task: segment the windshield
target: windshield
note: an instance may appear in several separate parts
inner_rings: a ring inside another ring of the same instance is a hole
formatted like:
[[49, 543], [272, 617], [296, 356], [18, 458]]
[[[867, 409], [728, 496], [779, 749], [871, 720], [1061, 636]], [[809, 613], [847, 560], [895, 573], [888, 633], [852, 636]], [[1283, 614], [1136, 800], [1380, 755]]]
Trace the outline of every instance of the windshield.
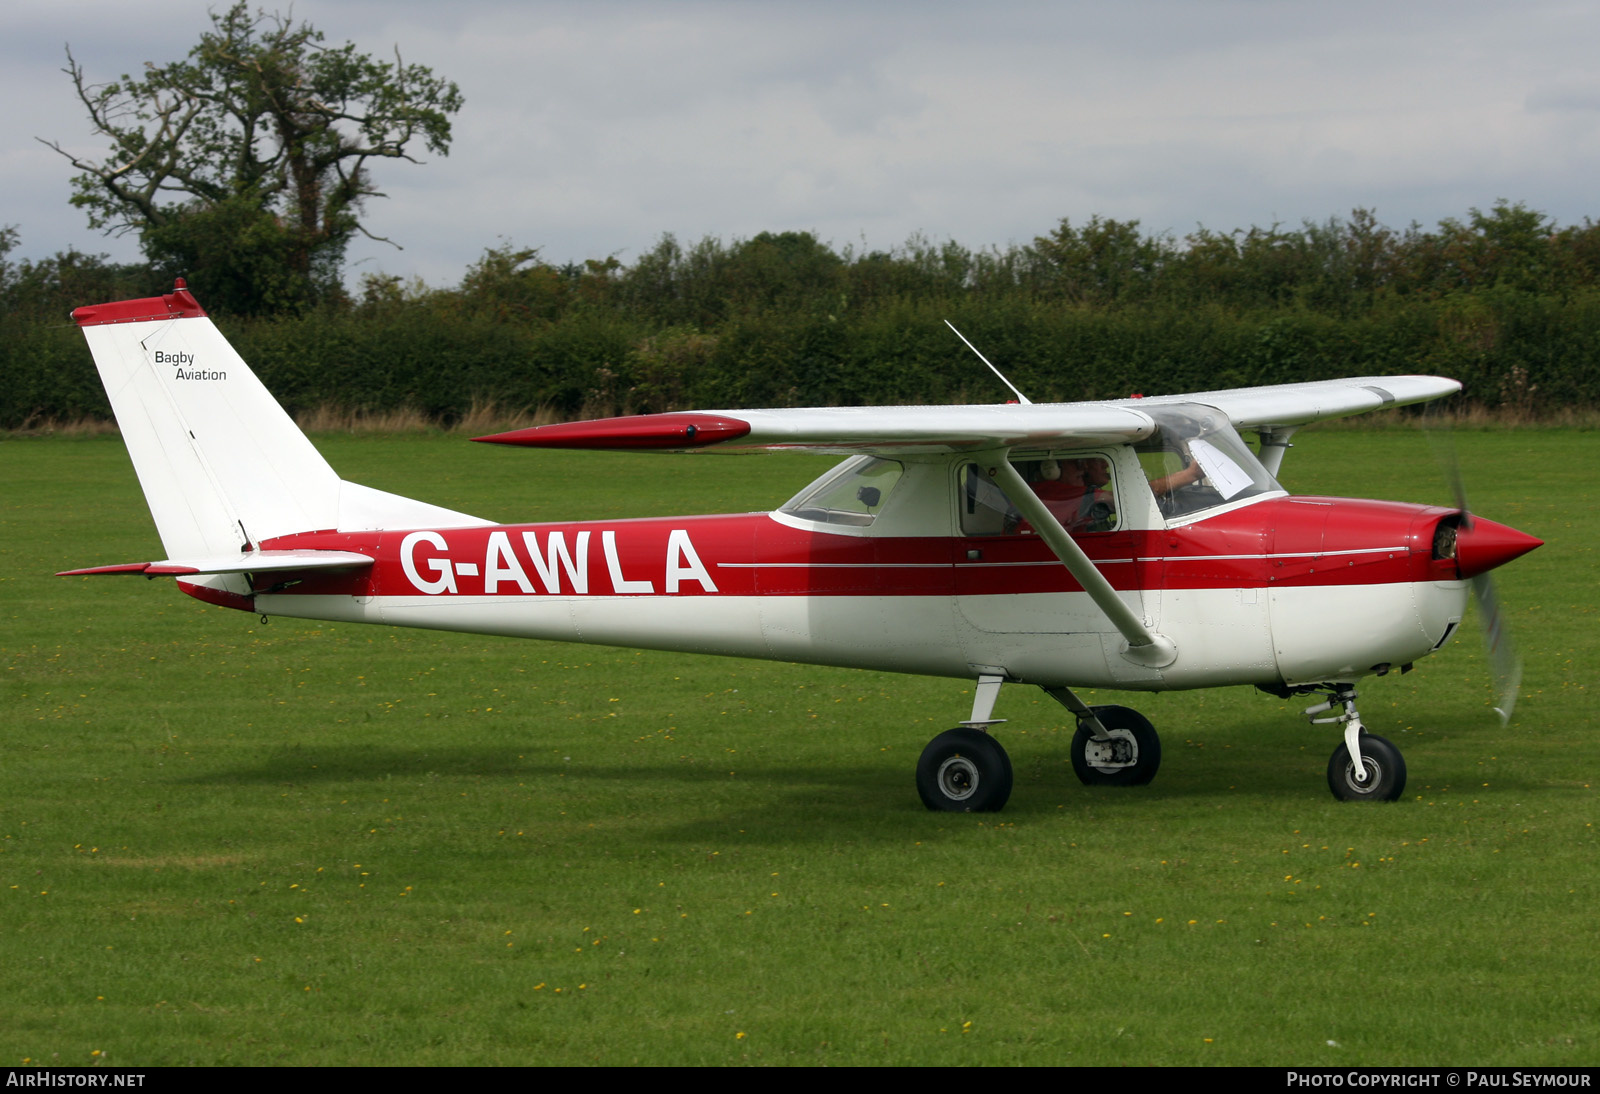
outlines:
[[1221, 411], [1196, 403], [1141, 408], [1157, 422], [1158, 430], [1150, 438], [1134, 447], [1162, 514], [1168, 518], [1189, 518], [1223, 505], [1271, 492], [1283, 492], [1281, 487], [1244, 443]]

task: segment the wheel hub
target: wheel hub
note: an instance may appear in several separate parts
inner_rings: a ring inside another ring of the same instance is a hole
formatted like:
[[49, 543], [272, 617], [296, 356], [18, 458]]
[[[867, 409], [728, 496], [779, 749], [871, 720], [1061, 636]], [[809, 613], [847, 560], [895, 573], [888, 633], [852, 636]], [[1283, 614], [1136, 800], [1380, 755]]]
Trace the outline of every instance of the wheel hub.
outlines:
[[971, 797], [977, 790], [980, 780], [979, 772], [974, 764], [969, 759], [959, 756], [952, 756], [944, 761], [939, 767], [937, 775], [938, 784], [942, 793], [951, 800], [960, 801]]
[[1354, 792], [1360, 794], [1371, 794], [1382, 780], [1383, 771], [1370, 755], [1363, 755], [1362, 760], [1364, 771], [1367, 777], [1363, 779], [1358, 775], [1354, 762], [1347, 763], [1345, 770], [1345, 780], [1348, 787]]
[[1089, 765], [1101, 770], [1115, 770], [1135, 766], [1138, 761], [1138, 748], [1136, 739], [1130, 731], [1118, 728], [1110, 730], [1108, 740], [1089, 739], [1084, 745], [1084, 758]]

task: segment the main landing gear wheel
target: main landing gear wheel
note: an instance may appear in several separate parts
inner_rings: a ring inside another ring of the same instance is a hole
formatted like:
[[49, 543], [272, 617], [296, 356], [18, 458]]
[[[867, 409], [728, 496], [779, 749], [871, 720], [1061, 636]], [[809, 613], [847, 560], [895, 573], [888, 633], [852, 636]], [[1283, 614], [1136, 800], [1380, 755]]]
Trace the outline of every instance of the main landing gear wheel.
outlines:
[[1342, 801], [1397, 801], [1403, 793], [1407, 778], [1407, 769], [1400, 751], [1386, 738], [1363, 733], [1359, 738], [1359, 746], [1366, 774], [1366, 780], [1358, 780], [1353, 761], [1345, 744], [1341, 743], [1330, 758], [1327, 774], [1329, 787], [1335, 797]]
[[924, 750], [918, 762], [916, 777], [918, 792], [928, 810], [951, 812], [992, 812], [1000, 810], [1008, 800], [1013, 784], [1012, 765], [1003, 747], [989, 735], [976, 729], [961, 727], [939, 734]]
[[1080, 724], [1071, 744], [1071, 758], [1074, 771], [1082, 784], [1128, 786], [1149, 784], [1160, 767], [1161, 755], [1159, 737], [1151, 723], [1136, 711], [1122, 706], [1108, 705], [1090, 708], [1108, 732], [1110, 740], [1096, 741], [1090, 729]]

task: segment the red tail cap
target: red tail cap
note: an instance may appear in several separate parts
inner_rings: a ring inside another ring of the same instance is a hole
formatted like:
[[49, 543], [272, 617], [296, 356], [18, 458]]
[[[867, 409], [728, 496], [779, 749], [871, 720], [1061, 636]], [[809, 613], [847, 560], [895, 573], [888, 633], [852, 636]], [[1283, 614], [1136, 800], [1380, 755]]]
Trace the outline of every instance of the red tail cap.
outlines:
[[185, 279], [177, 278], [172, 293], [161, 296], [79, 307], [72, 312], [72, 318], [82, 327], [110, 323], [205, 317], [205, 312], [187, 288]]

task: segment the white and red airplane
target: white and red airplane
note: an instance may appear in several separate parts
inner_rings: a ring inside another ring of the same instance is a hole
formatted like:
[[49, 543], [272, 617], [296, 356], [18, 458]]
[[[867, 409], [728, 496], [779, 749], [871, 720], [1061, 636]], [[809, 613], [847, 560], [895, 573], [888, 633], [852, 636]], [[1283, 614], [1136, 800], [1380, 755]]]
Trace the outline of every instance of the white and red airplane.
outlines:
[[[1085, 705], [1073, 688], [1162, 691], [1248, 683], [1280, 696], [1321, 691], [1328, 698], [1305, 712], [1343, 728], [1327, 774], [1333, 794], [1345, 800], [1396, 800], [1407, 777], [1399, 750], [1361, 726], [1355, 681], [1410, 666], [1447, 644], [1461, 620], [1472, 584], [1542, 541], [1458, 509], [1287, 494], [1274, 478], [1293, 432], [1317, 420], [1435, 399], [1460, 389], [1454, 380], [1424, 376], [1372, 377], [1094, 403], [738, 410], [661, 414], [543, 426], [478, 439], [495, 443], [553, 448], [687, 450], [801, 449], [850, 457], [772, 513], [505, 526], [341, 480], [239, 357], [180, 280], [170, 295], [80, 308], [73, 314], [88, 339], [168, 558], [65, 573], [171, 575], [191, 597], [251, 613], [699, 652], [945, 676], [976, 681], [970, 717], [926, 746], [916, 770], [919, 794], [931, 810], [1000, 810], [1012, 790], [1010, 759], [987, 730], [1002, 683], [1036, 684], [1077, 718], [1072, 766], [1086, 784], [1147, 784], [1160, 764], [1160, 742], [1149, 722], [1128, 707]], [[1237, 431], [1258, 435], [1259, 459]]]

